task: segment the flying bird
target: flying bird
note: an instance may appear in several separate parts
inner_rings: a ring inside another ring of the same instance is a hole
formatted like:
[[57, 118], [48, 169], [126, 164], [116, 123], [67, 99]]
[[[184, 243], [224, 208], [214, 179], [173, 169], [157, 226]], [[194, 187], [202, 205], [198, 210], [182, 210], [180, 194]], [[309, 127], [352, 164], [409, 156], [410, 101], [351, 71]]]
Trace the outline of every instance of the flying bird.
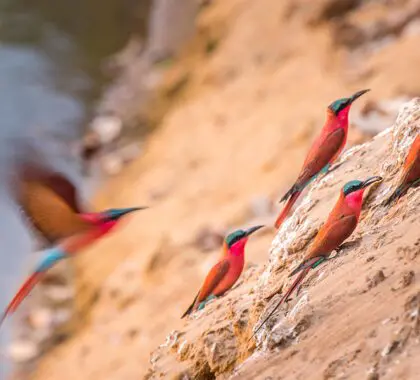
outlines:
[[348, 116], [352, 103], [361, 96], [370, 90], [366, 89], [357, 92], [347, 98], [338, 99], [330, 104], [327, 109], [327, 118], [319, 136], [313, 143], [307, 155], [297, 180], [281, 200], [281, 202], [288, 200], [285, 206], [275, 221], [275, 227], [278, 229], [284, 221], [303, 190], [307, 186], [320, 174], [326, 173], [329, 169], [331, 165], [339, 156], [345, 146], [348, 132]]
[[417, 135], [410, 148], [407, 156], [403, 165], [403, 169], [401, 178], [397, 187], [391, 196], [386, 200], [385, 205], [389, 205], [389, 204], [403, 196], [407, 192], [410, 187], [416, 187], [420, 185], [420, 134]]
[[245, 246], [250, 235], [263, 227], [262, 224], [245, 230], [237, 230], [227, 236], [223, 244], [222, 258], [212, 268], [209, 272], [201, 288], [194, 299], [192, 303], [181, 318], [185, 317], [198, 309], [204, 308], [205, 304], [214, 298], [221, 296], [234, 285], [242, 273], [244, 265], [244, 256]]
[[311, 269], [314, 269], [329, 259], [331, 252], [340, 248], [340, 246], [354, 231], [358, 223], [362, 207], [364, 190], [370, 185], [377, 182], [382, 181], [381, 177], [376, 176], [368, 178], [364, 181], [354, 180], [345, 184], [334, 207], [330, 213], [326, 222], [322, 226], [315, 237], [303, 261], [289, 276], [289, 278], [299, 273], [299, 275], [274, 308], [254, 332], [251, 338], [256, 334], [284, 301], [288, 300], [293, 291], [298, 287]]
[[8, 315], [14, 312], [25, 298], [48, 270], [61, 260], [76, 254], [110, 232], [125, 215], [146, 208], [139, 207], [116, 209], [111, 209], [96, 213], [83, 211], [79, 203], [77, 190], [73, 183], [61, 173], [52, 169], [41, 156], [39, 152], [29, 146], [22, 155], [18, 156], [14, 164], [15, 171], [11, 184], [15, 201], [21, 208], [33, 227], [52, 247], [44, 251], [44, 256], [33, 272], [22, 285], [5, 310], [0, 319], [0, 326]]

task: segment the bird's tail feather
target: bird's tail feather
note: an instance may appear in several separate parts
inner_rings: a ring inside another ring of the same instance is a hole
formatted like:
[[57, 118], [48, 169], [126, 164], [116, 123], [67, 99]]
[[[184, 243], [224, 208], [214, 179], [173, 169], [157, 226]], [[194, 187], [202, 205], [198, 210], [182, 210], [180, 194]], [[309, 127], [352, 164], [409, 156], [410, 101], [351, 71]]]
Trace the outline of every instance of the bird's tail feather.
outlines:
[[44, 273], [42, 272], [34, 272], [25, 282], [20, 288], [12, 300], [7, 307], [2, 316], [0, 320], [0, 327], [8, 315], [14, 313], [21, 303], [31, 291], [34, 287], [41, 279]]
[[7, 307], [0, 319], [0, 327], [7, 316], [15, 312], [16, 310], [22, 302], [29, 294], [35, 286], [42, 278], [46, 271], [57, 263], [57, 262], [66, 257], [66, 253], [58, 248], [56, 247], [46, 250], [44, 256], [41, 261], [38, 265], [35, 270], [24, 283], [20, 288], [12, 300]]
[[279, 202], [280, 203], [284, 202], [285, 201], [295, 193], [300, 190], [298, 188], [298, 187], [295, 183], [285, 194], [281, 199]]
[[258, 332], [270, 318], [282, 303], [289, 298], [289, 297], [298, 286], [303, 280], [311, 269], [310, 267], [306, 267], [300, 274], [296, 279], [288, 290], [272, 310], [269, 314], [262, 322], [259, 326], [253, 333], [250, 339], [251, 340]]
[[192, 312], [196, 304], [197, 299], [199, 295], [199, 291], [191, 304], [181, 317], [181, 319], [182, 319], [188, 315]]
[[[275, 222], [275, 227], [278, 229], [286, 218], [290, 211], [293, 206], [297, 200], [301, 193], [301, 191], [295, 191], [290, 194], [290, 197], [287, 203], [283, 209], [280, 213]], [[294, 188], [290, 189], [293, 190]]]
[[406, 191], [406, 187], [402, 185], [399, 185], [392, 194], [384, 203], [385, 206], [387, 206], [393, 202], [401, 197]]
[[302, 262], [300, 265], [289, 274], [289, 277], [292, 277], [299, 272], [308, 268], [312, 268], [313, 269], [320, 264], [326, 260], [327, 259], [323, 256], [317, 256]]

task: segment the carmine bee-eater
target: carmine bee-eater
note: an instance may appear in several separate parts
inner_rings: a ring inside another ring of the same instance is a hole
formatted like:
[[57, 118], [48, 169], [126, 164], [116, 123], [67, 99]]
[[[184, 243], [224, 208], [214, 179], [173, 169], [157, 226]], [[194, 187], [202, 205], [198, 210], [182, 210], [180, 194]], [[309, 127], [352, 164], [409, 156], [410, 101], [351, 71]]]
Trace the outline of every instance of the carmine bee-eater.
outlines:
[[53, 247], [45, 251], [44, 256], [33, 272], [20, 288], [0, 318], [0, 326], [8, 315], [14, 312], [23, 300], [41, 279], [47, 270], [53, 267], [56, 263], [77, 253], [111, 231], [116, 226], [123, 216], [143, 208], [134, 208], [112, 209], [97, 213], [82, 213], [79, 206], [76, 187], [64, 175], [49, 168], [43, 163], [37, 162], [32, 155], [31, 161], [18, 162], [15, 180], [13, 184], [15, 198], [34, 227], [40, 234]]
[[416, 187], [420, 185], [420, 134], [416, 136], [416, 137], [410, 148], [407, 156], [404, 163], [403, 168], [402, 175], [399, 184], [391, 196], [387, 200], [384, 205], [388, 205], [395, 200], [398, 199], [406, 193], [410, 187]]
[[322, 225], [309, 249], [309, 250], [302, 263], [296, 269], [291, 272], [290, 277], [300, 272], [300, 274], [274, 308], [255, 331], [253, 336], [257, 333], [280, 305], [286, 300], [288, 300], [292, 292], [299, 286], [310, 270], [315, 268], [324, 262], [328, 260], [330, 255], [333, 250], [339, 249], [340, 245], [353, 233], [358, 223], [362, 207], [364, 190], [370, 185], [383, 180], [380, 176], [371, 177], [364, 181], [354, 180], [347, 183], [340, 192], [340, 195], [325, 224]]
[[326, 173], [331, 165], [339, 156], [345, 146], [348, 132], [348, 116], [352, 103], [361, 96], [370, 90], [366, 89], [357, 92], [350, 97], [339, 99], [331, 103], [327, 109], [327, 118], [320, 134], [313, 143], [307, 155], [297, 180], [281, 200], [281, 202], [288, 200], [285, 206], [276, 219], [275, 226], [278, 229], [286, 218], [302, 191], [320, 174]]
[[222, 258], [212, 268], [209, 272], [201, 288], [194, 299], [192, 303], [181, 318], [185, 317], [198, 309], [204, 308], [205, 304], [214, 298], [221, 296], [233, 286], [241, 275], [244, 265], [244, 256], [245, 246], [250, 235], [263, 227], [262, 225], [258, 225], [247, 230], [238, 230], [228, 235], [225, 239], [223, 246]]

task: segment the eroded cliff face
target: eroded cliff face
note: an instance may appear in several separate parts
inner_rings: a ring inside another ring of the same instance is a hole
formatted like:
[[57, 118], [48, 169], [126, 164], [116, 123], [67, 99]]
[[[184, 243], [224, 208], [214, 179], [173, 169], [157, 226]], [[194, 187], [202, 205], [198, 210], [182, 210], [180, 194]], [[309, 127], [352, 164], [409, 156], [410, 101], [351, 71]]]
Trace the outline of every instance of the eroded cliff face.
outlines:
[[[389, 196], [399, 177], [401, 165], [414, 138], [420, 131], [420, 98], [406, 104], [401, 110], [395, 125], [376, 136], [373, 140], [346, 151], [333, 171], [314, 183], [301, 204], [285, 223], [274, 238], [269, 254], [269, 263], [263, 268], [253, 268], [247, 271], [237, 286], [224, 297], [211, 303], [201, 312], [195, 313], [183, 328], [172, 332], [164, 343], [151, 355], [151, 368], [147, 378], [184, 378], [207, 379], [215, 378], [254, 379], [279, 378], [283, 379], [324, 378], [415, 379], [420, 370], [420, 362], [412, 359], [420, 353], [420, 287], [418, 280], [420, 273], [420, 221], [418, 217], [420, 202], [420, 191], [412, 188], [405, 197], [389, 208], [381, 204]], [[359, 226], [349, 240], [351, 244], [335, 259], [314, 270], [299, 295], [278, 310], [257, 335], [255, 341], [248, 342], [253, 330], [277, 302], [281, 292], [292, 282], [287, 276], [303, 257], [309, 244], [330, 211], [344, 183], [353, 179], [363, 179], [372, 175], [381, 175], [385, 180], [365, 194], [364, 208]]]
[[[365, 88], [373, 89], [351, 107], [348, 149], [393, 124], [401, 99], [420, 94], [419, 49], [420, 35], [413, 15], [417, 14], [418, 0], [382, 1], [374, 2], [346, 1], [347, 7], [342, 8], [343, 0], [323, 0], [312, 2], [305, 0], [214, 0], [201, 10], [197, 20], [197, 35], [179, 58], [161, 70], [164, 77], [162, 96], [171, 106], [158, 128], [144, 142], [142, 155], [103, 186], [95, 200], [98, 209], [149, 204], [150, 209], [130, 218], [112, 235], [77, 257], [77, 296], [82, 312], [76, 319], [85, 323], [74, 334], [43, 358], [33, 377], [37, 379], [137, 380], [147, 372], [150, 354], [171, 330], [184, 331], [186, 322], [180, 319], [208, 271], [220, 255], [220, 239], [232, 229], [263, 223], [271, 225], [280, 206], [277, 201], [294, 181], [310, 144], [324, 122], [326, 106], [335, 99]], [[181, 361], [166, 347], [152, 356], [156, 374], [160, 367], [167, 377], [188, 370], [193, 374], [228, 376], [254, 352], [244, 342], [267, 305], [262, 296], [282, 287], [286, 277], [286, 270], [304, 254], [303, 246], [310, 235], [290, 233], [287, 240], [297, 251], [285, 261], [278, 259], [279, 270], [266, 287], [258, 287], [257, 282], [263, 273], [269, 257], [268, 250], [275, 234], [273, 230], [267, 229], [253, 236], [248, 243], [246, 253], [247, 266], [252, 268], [243, 275], [237, 287], [222, 300], [213, 304], [204, 312], [212, 315], [211, 319], [196, 318], [184, 336], [187, 342], [202, 342], [201, 335], [211, 322], [216, 332], [220, 325], [228, 338], [213, 348], [214, 331], [206, 335], [206, 345], [184, 343]], [[323, 221], [336, 197], [343, 167], [332, 173], [334, 181], [325, 185], [324, 194], [333, 194], [334, 199], [319, 201], [314, 207], [309, 220], [300, 222], [315, 225]], [[345, 33], [365, 36], [349, 48], [347, 40], [339, 39]], [[331, 266], [353, 256], [343, 251], [343, 256]], [[189, 357], [200, 354], [204, 359], [196, 360]], [[310, 290], [309, 296], [314, 297], [320, 293]], [[290, 362], [298, 368], [302, 362]], [[364, 284], [366, 273], [359, 280]], [[247, 291], [255, 293], [251, 299]]]

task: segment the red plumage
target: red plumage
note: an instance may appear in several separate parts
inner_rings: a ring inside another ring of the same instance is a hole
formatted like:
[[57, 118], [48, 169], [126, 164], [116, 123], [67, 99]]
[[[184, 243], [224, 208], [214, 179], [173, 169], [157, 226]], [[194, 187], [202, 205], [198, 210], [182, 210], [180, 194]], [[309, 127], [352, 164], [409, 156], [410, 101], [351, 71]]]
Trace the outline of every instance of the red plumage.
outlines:
[[[274, 308], [255, 331], [253, 335], [254, 336], [282, 303], [287, 299], [303, 280], [309, 271], [328, 259], [332, 251], [338, 248], [353, 232], [357, 226], [359, 219], [363, 201], [363, 194], [366, 187], [375, 182], [382, 180], [380, 177], [372, 177], [363, 182], [355, 181], [355, 189], [346, 194], [345, 191], [347, 184], [341, 191], [338, 199], [334, 207], [330, 213], [326, 221], [319, 230], [302, 262], [290, 275], [291, 276], [301, 272], [292, 285]], [[349, 192], [352, 187], [349, 186]]]
[[393, 201], [403, 196], [407, 192], [410, 187], [415, 187], [420, 185], [420, 135], [417, 135], [412, 144], [405, 160], [403, 166], [402, 174], [398, 185], [394, 192], [388, 199], [385, 203], [387, 205]]
[[337, 159], [344, 148], [346, 143], [348, 130], [348, 114], [353, 101], [369, 90], [364, 90], [356, 93], [351, 97], [338, 100], [332, 103], [327, 110], [327, 119], [322, 129], [320, 134], [313, 143], [307, 155], [297, 180], [288, 192], [281, 199], [282, 202], [289, 199], [286, 205], [280, 213], [275, 222], [275, 227], [278, 229], [286, 218], [304, 188], [318, 175], [325, 170]]

